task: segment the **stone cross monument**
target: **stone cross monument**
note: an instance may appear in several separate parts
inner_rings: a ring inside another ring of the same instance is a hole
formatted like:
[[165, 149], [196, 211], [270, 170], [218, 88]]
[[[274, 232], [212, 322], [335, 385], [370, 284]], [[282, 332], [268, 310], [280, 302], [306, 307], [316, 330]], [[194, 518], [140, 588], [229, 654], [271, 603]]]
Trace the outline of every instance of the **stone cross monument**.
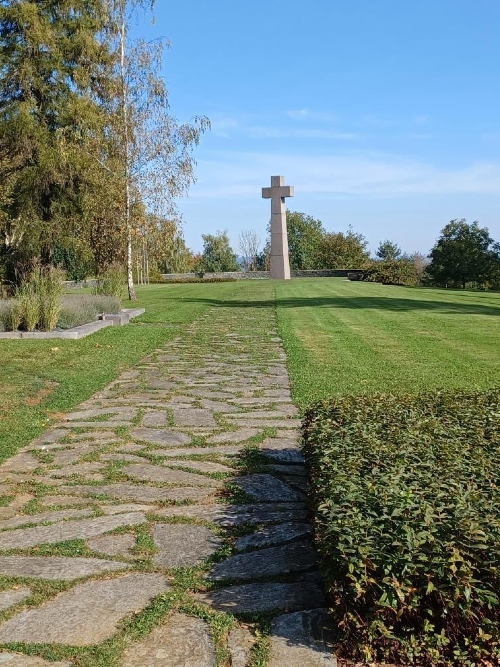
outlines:
[[294, 197], [294, 190], [293, 186], [284, 186], [284, 176], [271, 176], [271, 188], [262, 188], [262, 198], [271, 199], [271, 245], [270, 278], [290, 280], [290, 272], [287, 231], [285, 197]]

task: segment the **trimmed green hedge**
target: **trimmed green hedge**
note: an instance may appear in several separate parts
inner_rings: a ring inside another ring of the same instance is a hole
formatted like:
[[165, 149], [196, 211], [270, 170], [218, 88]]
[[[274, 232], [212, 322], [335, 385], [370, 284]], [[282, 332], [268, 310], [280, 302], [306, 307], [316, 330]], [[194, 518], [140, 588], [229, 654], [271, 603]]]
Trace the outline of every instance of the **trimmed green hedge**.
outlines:
[[339, 643], [346, 656], [356, 659], [398, 661], [421, 665], [499, 665], [500, 653], [500, 390], [478, 393], [439, 393], [416, 396], [354, 396], [318, 403], [307, 412], [304, 421], [304, 450], [310, 474], [316, 541], [334, 618], [340, 627]]
[[169, 284], [204, 283], [215, 283], [236, 282], [238, 278], [230, 277], [210, 277], [206, 278], [196, 277], [187, 277], [183, 278], [163, 279], [159, 280], [151, 281], [157, 284]]

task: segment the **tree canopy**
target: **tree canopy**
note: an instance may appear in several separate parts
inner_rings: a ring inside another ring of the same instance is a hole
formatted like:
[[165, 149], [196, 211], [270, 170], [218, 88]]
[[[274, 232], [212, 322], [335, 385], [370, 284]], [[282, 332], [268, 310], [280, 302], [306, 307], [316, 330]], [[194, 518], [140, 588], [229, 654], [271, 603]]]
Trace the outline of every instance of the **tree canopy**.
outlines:
[[427, 272], [437, 285], [448, 286], [460, 286], [465, 288], [467, 283], [475, 283], [484, 284], [497, 272], [500, 264], [500, 245], [494, 242], [486, 227], [481, 228], [476, 221], [469, 225], [465, 219], [453, 219], [443, 229], [440, 236], [431, 251], [429, 257], [431, 261], [427, 268]]
[[199, 264], [195, 267], [197, 271], [204, 272], [227, 272], [240, 270], [237, 260], [237, 258], [230, 245], [228, 234], [227, 230], [219, 230], [214, 234], [203, 234], [202, 237], [204, 246], [202, 255]]

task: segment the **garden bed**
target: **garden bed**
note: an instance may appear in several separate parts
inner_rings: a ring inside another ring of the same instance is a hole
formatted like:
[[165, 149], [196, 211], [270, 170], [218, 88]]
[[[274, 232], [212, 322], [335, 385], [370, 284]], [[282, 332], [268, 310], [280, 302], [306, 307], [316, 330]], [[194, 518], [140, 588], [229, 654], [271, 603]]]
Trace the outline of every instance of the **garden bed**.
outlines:
[[395, 396], [384, 395], [348, 397], [318, 403], [307, 412], [304, 421], [304, 451], [310, 474], [316, 541], [333, 616], [339, 627], [339, 647], [344, 656], [358, 660], [376, 660], [423, 665], [494, 665], [500, 660], [500, 390], [478, 393], [458, 392]]

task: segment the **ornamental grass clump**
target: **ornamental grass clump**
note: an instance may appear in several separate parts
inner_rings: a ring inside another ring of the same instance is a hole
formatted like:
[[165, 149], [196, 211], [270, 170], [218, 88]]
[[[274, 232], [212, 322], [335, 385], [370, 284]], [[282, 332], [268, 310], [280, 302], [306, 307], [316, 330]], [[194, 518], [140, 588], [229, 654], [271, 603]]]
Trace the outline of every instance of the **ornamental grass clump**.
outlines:
[[456, 392], [398, 396], [382, 395], [347, 397], [319, 403], [307, 411], [303, 425], [304, 450], [310, 475], [316, 542], [334, 619], [339, 628], [339, 650], [354, 660], [400, 662], [422, 666], [491, 665], [500, 663], [500, 390], [477, 393]]

